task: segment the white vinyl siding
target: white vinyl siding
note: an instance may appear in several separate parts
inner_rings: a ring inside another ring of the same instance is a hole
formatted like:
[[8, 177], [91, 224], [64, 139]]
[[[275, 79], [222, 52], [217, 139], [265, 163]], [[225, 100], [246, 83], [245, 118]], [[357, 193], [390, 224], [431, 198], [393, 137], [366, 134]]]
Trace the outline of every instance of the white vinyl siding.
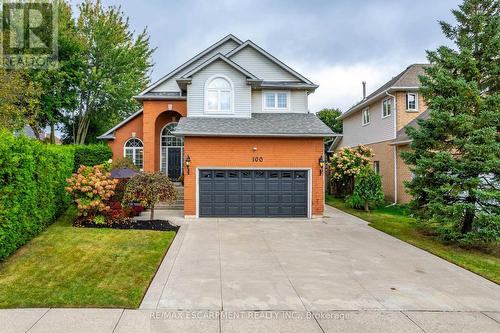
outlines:
[[[362, 126], [362, 111], [359, 110], [343, 120], [343, 131], [342, 146], [347, 146], [352, 147], [361, 144], [369, 144], [394, 139], [394, 122], [395, 110], [393, 109], [390, 116], [383, 118], [378, 115], [378, 110], [382, 110], [382, 99], [369, 105], [370, 110], [372, 110], [370, 121], [370, 125], [366, 126]], [[373, 110], [376, 110], [376, 117], [373, 113]]]
[[301, 81], [291, 74], [257, 51], [251, 47], [247, 46], [235, 54], [231, 56], [231, 60], [241, 66], [254, 75], [266, 81]]
[[[302, 90], [292, 90], [289, 94], [289, 104], [288, 109], [284, 112], [301, 113], [308, 113], [308, 96], [306, 91]], [[252, 113], [267, 112], [277, 112], [263, 109], [263, 91], [258, 90], [254, 90], [252, 93]]]
[[216, 48], [199, 59], [188, 66], [180, 72], [173, 77], [164, 82], [160, 85], [152, 90], [152, 92], [180, 92], [179, 86], [177, 84], [176, 79], [195, 68], [200, 64], [204, 62], [218, 53], [225, 54], [231, 51], [240, 45], [232, 40], [228, 40], [228, 41]]
[[[191, 84], [188, 85], [187, 98], [187, 106], [188, 116], [211, 116], [215, 117], [219, 116], [236, 117], [251, 117], [251, 88], [247, 84], [245, 76], [223, 61], [218, 60], [212, 63], [193, 75]], [[222, 75], [230, 80], [232, 85], [234, 99], [233, 104], [234, 109], [231, 114], [220, 115], [215, 112], [205, 113], [205, 86], [208, 80], [217, 76]]]

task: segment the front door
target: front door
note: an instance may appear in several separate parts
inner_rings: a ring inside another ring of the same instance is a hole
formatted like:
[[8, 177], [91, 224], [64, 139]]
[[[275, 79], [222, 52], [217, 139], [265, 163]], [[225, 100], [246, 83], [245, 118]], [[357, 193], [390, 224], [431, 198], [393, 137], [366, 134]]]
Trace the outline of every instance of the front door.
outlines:
[[179, 147], [168, 147], [167, 152], [168, 150], [168, 155], [167, 159], [168, 163], [168, 175], [171, 179], [176, 180], [181, 176], [182, 156], [182, 149]]
[[168, 124], [162, 129], [160, 138], [161, 146], [161, 153], [160, 170], [169, 177], [173, 180], [178, 180], [182, 174], [183, 164], [183, 153], [184, 141], [182, 137], [177, 137], [172, 134], [172, 132], [178, 124], [174, 122]]

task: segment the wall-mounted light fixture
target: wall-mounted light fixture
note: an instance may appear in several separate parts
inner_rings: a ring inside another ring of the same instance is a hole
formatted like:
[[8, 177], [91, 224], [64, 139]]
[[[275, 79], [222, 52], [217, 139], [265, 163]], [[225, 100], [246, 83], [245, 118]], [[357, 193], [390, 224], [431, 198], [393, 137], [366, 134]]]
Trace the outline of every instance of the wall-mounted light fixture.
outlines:
[[319, 158], [318, 162], [320, 167], [320, 175], [322, 174], [325, 163], [325, 161], [323, 156], [322, 154]]
[[253, 147], [252, 149], [253, 151], [257, 151], [257, 147]]
[[185, 160], [185, 165], [187, 169], [187, 173], [189, 176], [190, 172], [190, 166], [191, 160], [189, 155], [188, 154]]

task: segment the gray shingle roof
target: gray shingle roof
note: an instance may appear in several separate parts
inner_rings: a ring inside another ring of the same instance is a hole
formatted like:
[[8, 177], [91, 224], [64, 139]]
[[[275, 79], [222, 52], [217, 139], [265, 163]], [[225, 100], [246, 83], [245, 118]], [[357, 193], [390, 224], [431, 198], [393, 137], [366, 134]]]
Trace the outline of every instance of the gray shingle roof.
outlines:
[[331, 129], [312, 113], [253, 113], [251, 118], [205, 117], [185, 117], [181, 118], [174, 132], [175, 135], [186, 136], [256, 136], [277, 137], [281, 136], [292, 137], [320, 137], [335, 136]]
[[430, 66], [427, 64], [414, 64], [409, 66], [403, 71], [370, 94], [364, 99], [353, 106], [347, 111], [340, 116], [340, 119], [344, 119], [346, 117], [350, 114], [360, 109], [360, 107], [365, 105], [377, 96], [386, 91], [391, 89], [406, 88], [416, 88], [420, 87], [420, 83], [419, 76], [425, 74], [425, 67]]
[[429, 118], [429, 111], [427, 110], [423, 112], [417, 117], [410, 122], [404, 127], [397, 132], [396, 137], [393, 141], [392, 144], [399, 144], [406, 143], [412, 140], [410, 138], [406, 133], [405, 128], [410, 127], [419, 128], [418, 121], [418, 120], [422, 119], [425, 120]]

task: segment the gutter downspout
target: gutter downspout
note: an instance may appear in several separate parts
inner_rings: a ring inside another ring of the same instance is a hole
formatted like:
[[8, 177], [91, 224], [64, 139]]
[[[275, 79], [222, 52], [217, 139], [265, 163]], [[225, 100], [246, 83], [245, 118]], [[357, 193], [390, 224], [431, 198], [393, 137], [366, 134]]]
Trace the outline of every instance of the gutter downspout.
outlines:
[[[395, 144], [393, 147], [393, 151], [394, 173], [394, 204], [397, 204], [398, 200], [397, 177], [397, 147]], [[387, 90], [385, 95], [392, 97], [394, 100], [394, 111], [393, 120], [394, 118], [393, 125], [393, 136], [394, 140], [396, 138], [397, 128], [397, 100], [396, 96], [389, 93], [389, 90]]]

